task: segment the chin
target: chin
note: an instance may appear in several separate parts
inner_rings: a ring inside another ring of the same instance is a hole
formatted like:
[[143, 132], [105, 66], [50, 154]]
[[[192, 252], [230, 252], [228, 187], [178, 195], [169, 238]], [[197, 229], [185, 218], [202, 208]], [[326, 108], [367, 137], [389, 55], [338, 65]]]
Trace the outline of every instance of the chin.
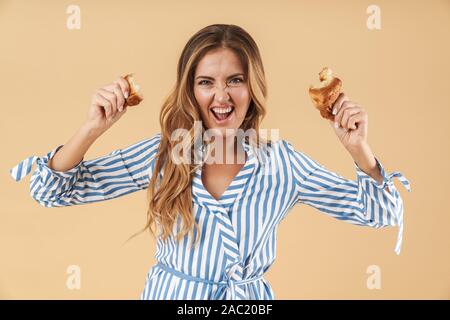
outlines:
[[212, 127], [208, 127], [207, 129], [211, 135], [216, 136], [224, 137], [231, 136], [235, 136], [235, 134], [238, 129], [239, 128], [231, 127], [214, 126]]

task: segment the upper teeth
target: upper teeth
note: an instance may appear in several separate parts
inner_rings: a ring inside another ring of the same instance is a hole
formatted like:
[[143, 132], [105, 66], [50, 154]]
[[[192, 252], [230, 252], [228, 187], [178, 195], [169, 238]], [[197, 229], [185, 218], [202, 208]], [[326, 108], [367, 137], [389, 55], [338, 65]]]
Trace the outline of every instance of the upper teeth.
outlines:
[[232, 109], [232, 107], [222, 108], [215, 107], [211, 109], [213, 110], [213, 111], [217, 113], [227, 113], [231, 111]]

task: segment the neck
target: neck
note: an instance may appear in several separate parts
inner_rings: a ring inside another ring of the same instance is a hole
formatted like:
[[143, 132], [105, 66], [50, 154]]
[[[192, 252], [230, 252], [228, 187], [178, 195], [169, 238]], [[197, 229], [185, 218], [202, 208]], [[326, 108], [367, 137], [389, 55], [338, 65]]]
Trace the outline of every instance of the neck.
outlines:
[[[219, 142], [215, 149], [216, 151], [216, 161], [221, 164], [229, 164], [233, 165], [245, 163], [246, 157], [245, 151], [242, 144], [242, 141], [233, 136], [228, 137], [221, 137], [220, 143]], [[222, 154], [218, 154], [220, 149]], [[222, 146], [220, 146], [221, 142]]]

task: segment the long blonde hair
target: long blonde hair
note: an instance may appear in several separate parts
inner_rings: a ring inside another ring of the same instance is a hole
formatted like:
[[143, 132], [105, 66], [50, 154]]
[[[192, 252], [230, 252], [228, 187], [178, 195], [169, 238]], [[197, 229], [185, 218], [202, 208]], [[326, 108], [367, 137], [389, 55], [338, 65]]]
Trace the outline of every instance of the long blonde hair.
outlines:
[[[194, 163], [186, 164], [174, 164], [171, 155], [176, 143], [170, 139], [173, 131], [181, 128], [187, 130], [191, 136], [189, 150], [194, 150], [194, 121], [201, 121], [198, 104], [193, 93], [195, 70], [199, 62], [209, 51], [220, 48], [230, 49], [238, 56], [243, 67], [251, 100], [246, 116], [240, 128], [244, 130], [253, 129], [258, 132], [262, 120], [266, 113], [267, 88], [262, 60], [256, 43], [246, 31], [237, 25], [214, 24], [200, 30], [190, 38], [183, 50], [178, 62], [176, 84], [163, 104], [160, 115], [161, 137], [160, 145], [156, 157], [156, 161], [150, 181], [147, 194], [149, 200], [147, 214], [147, 223], [141, 232], [147, 229], [155, 236], [158, 224], [162, 232], [161, 237], [166, 240], [173, 231], [177, 219], [181, 217], [183, 227], [177, 235], [177, 240], [181, 239], [189, 232], [198, 227], [195, 222], [193, 213], [191, 184], [196, 167]], [[162, 178], [158, 175], [162, 169]]]

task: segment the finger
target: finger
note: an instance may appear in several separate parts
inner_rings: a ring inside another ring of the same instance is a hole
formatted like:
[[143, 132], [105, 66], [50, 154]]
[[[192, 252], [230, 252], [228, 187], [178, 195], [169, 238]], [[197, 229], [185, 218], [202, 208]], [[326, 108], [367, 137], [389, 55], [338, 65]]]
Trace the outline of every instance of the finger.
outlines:
[[123, 107], [125, 103], [125, 97], [119, 84], [117, 83], [115, 83], [113, 89], [117, 99], [117, 103], [118, 111], [121, 112]]
[[121, 111], [121, 105], [122, 107], [125, 103], [125, 99], [126, 99], [119, 84], [117, 83], [113, 83], [102, 88], [113, 93], [116, 95], [117, 107], [118, 111]]
[[358, 126], [359, 128], [359, 124], [364, 123], [362, 122], [366, 121], [367, 115], [365, 112], [366, 111], [361, 110], [360, 112], [350, 117], [348, 123], [349, 128], [354, 129], [352, 130], [357, 129]]
[[[121, 78], [122, 81], [118, 80], [114, 81], [113, 84], [103, 87], [107, 90], [115, 93], [117, 97], [117, 107], [119, 112], [121, 112], [126, 105], [125, 104], [127, 97], [128, 99], [129, 91], [129, 87], [128, 83], [125, 79]], [[125, 81], [126, 85], [123, 83]]]
[[342, 92], [340, 94], [335, 102], [332, 107], [332, 112], [334, 115], [338, 114], [338, 113], [341, 108], [343, 102], [349, 100], [347, 96]]
[[114, 117], [117, 112], [117, 98], [115, 93], [105, 89], [101, 88], [100, 87], [99, 92], [102, 96], [110, 101], [112, 109], [111, 112], [111, 117]]
[[354, 105], [356, 104], [350, 101], [347, 100], [343, 102], [341, 107], [340, 108], [338, 112], [335, 116], [335, 119], [334, 119], [337, 124], [337, 126], [340, 126], [342, 121], [342, 118], [344, 114], [344, 111], [348, 108], [356, 106]]
[[110, 101], [97, 92], [94, 96], [94, 100], [93, 103], [98, 106], [103, 107], [105, 113], [105, 117], [110, 118], [111, 112], [112, 107]]
[[108, 107], [106, 108], [105, 109], [106, 113], [106, 117], [107, 117], [109, 121], [114, 115], [115, 114], [114, 110], [115, 110], [113, 103], [114, 99], [112, 96], [116, 96], [114, 94], [110, 92], [103, 89], [99, 89], [98, 91], [100, 96], [105, 99], [108, 103]]
[[119, 84], [121, 88], [123, 94], [126, 100], [128, 97], [131, 90], [128, 81], [127, 81], [122, 77], [120, 77], [115, 81], [114, 82]]
[[342, 127], [348, 130], [349, 129], [348, 124], [349, 118], [353, 115], [359, 113], [361, 110], [362, 109], [357, 106], [352, 106], [354, 107], [350, 107], [346, 108], [343, 112], [343, 115], [340, 123]]

